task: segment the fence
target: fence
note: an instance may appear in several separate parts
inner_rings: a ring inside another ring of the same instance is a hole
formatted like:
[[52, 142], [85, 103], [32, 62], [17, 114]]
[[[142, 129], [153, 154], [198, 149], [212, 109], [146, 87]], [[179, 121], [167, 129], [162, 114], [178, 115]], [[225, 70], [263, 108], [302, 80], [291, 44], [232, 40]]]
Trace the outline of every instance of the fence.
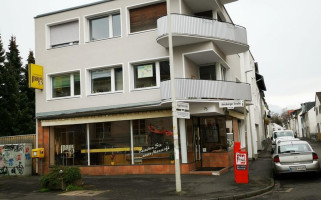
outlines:
[[22, 135], [12, 136], [8, 136], [0, 137], [0, 144], [16, 144], [27, 143], [31, 143], [33, 148], [35, 148], [36, 142], [36, 134], [30, 134], [28, 135]]

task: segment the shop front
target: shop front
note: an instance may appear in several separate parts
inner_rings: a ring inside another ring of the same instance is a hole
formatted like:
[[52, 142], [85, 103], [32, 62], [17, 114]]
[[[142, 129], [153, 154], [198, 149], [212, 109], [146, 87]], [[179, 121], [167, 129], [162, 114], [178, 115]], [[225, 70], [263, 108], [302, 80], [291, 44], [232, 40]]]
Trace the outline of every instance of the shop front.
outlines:
[[[48, 120], [38, 121], [38, 141], [39, 147], [45, 147], [46, 153], [43, 164], [44, 173], [47, 173], [50, 168], [54, 166], [79, 166], [83, 174], [93, 175], [140, 174], [172, 174], [175, 172], [174, 165], [174, 152], [171, 111], [165, 111], [161, 116], [155, 117], [149, 114], [147, 119], [146, 117], [136, 117], [140, 119], [132, 119], [126, 120], [126, 117], [121, 117], [116, 120], [99, 120], [95, 122], [90, 119], [82, 119]], [[187, 174], [197, 169], [221, 167], [221, 168], [233, 166], [233, 145], [235, 140], [238, 140], [238, 127], [239, 121], [235, 118], [221, 115], [219, 116], [193, 117], [185, 120], [185, 130], [179, 127], [179, 135], [186, 138], [186, 144], [181, 141], [180, 146], [181, 150], [185, 147], [186, 151], [181, 151], [181, 157], [187, 158], [181, 165], [181, 174]], [[89, 121], [92, 123], [79, 123], [83, 121]]]

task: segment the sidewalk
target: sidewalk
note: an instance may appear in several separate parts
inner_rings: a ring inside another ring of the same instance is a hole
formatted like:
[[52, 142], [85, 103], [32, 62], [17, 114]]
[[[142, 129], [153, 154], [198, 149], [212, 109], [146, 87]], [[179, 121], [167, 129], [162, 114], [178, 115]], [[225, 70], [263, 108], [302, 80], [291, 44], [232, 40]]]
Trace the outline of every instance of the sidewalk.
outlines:
[[223, 199], [239, 199], [253, 196], [264, 193], [273, 188], [275, 182], [271, 178], [271, 155], [269, 151], [260, 152], [259, 159], [249, 162], [249, 184], [235, 184], [233, 167], [227, 173], [220, 176], [194, 175], [181, 175], [182, 187], [182, 193], [175, 193], [175, 175], [135, 175], [113, 176], [88, 176], [82, 177], [87, 191], [63, 192], [49, 192], [43, 193], [37, 192], [40, 188], [39, 182], [40, 176], [26, 177], [0, 177], [0, 199], [44, 199], [48, 200], [53, 199], [107, 199], [120, 200], [125, 199], [136, 200], [147, 199], [151, 200], [162, 199], [171, 199], [175, 200], [182, 199], [202, 199], [206, 200]]

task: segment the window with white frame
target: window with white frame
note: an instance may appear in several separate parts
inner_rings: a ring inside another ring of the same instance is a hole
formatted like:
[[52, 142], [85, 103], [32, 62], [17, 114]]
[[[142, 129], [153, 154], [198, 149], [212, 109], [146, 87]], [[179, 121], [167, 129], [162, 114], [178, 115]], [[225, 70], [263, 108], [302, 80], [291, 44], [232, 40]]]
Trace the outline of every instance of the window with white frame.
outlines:
[[145, 88], [154, 87], [159, 86], [161, 81], [171, 80], [170, 79], [170, 70], [169, 61], [155, 61], [157, 62], [152, 62], [141, 64], [136, 64], [133, 66], [134, 76], [134, 89]]
[[122, 67], [113, 67], [115, 68], [107, 67], [109, 68], [105, 68], [93, 69], [89, 71], [90, 75], [91, 87], [91, 94], [101, 93], [118, 91], [123, 90], [123, 73]]
[[77, 20], [75, 21], [74, 21], [58, 24], [49, 26], [50, 42], [49, 41], [50, 48], [53, 48], [65, 46], [74, 45], [79, 43], [79, 21]]
[[92, 41], [110, 38], [115, 37], [117, 37], [121, 35], [121, 20], [120, 15], [121, 14], [118, 13], [114, 14], [110, 14], [88, 18], [89, 25], [89, 29], [90, 41]]
[[52, 98], [69, 97], [77, 96], [80, 95], [80, 72], [78, 71], [79, 72], [68, 73], [53, 75], [51, 77], [52, 94]]

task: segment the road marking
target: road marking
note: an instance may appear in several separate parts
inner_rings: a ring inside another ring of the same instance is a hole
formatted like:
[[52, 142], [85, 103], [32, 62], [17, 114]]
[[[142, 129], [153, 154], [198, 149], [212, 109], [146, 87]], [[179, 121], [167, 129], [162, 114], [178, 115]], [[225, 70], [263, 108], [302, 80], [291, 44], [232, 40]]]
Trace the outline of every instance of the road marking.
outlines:
[[97, 191], [95, 190], [80, 190], [76, 191], [66, 192], [58, 195], [65, 196], [81, 196], [90, 197], [95, 196], [101, 194], [105, 192], [109, 192], [110, 190]]

